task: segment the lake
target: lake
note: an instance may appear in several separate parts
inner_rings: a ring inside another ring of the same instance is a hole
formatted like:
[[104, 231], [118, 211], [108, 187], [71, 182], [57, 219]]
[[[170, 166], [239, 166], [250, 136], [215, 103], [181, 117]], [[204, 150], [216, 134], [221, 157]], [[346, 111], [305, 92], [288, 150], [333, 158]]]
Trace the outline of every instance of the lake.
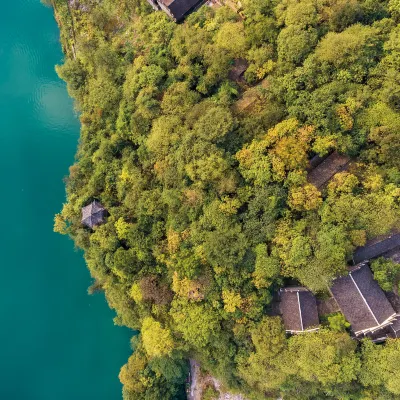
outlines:
[[109, 309], [102, 293], [90, 296], [86, 293], [91, 280], [81, 254], [75, 251], [72, 240], [52, 232], [54, 214], [60, 210], [65, 199], [63, 179], [73, 161], [79, 135], [79, 123], [64, 84], [56, 75], [54, 65], [61, 62], [62, 56], [57, 27], [50, 9], [41, 5], [39, 0], [0, 0], [2, 7], [2, 22], [0, 26], [0, 177], [1, 190], [0, 203], [1, 220], [0, 241], [0, 318], [0, 400], [103, 400], [121, 399], [121, 386], [118, 380], [119, 369], [126, 361], [130, 353], [129, 340], [133, 333], [125, 328], [114, 326], [112, 319], [116, 314]]

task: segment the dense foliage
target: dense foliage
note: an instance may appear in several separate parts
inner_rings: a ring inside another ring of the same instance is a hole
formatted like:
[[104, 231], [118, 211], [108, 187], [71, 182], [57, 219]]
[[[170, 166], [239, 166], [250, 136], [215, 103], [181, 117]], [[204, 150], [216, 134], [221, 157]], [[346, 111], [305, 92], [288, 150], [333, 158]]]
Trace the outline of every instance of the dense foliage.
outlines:
[[[286, 338], [280, 318], [269, 316], [273, 293], [289, 279], [294, 279], [323, 295], [333, 277], [344, 272], [354, 248], [399, 226], [400, 167], [400, 0], [243, 0], [240, 16], [227, 7], [213, 8], [205, 6], [177, 25], [161, 12], [155, 12], [142, 0], [56, 0], [54, 4], [66, 58], [58, 73], [67, 82], [69, 93], [75, 98], [82, 125], [79, 149], [67, 182], [68, 201], [56, 219], [55, 230], [71, 235], [78, 247], [82, 248], [96, 288], [104, 290], [110, 306], [117, 311], [116, 322], [142, 332], [132, 343], [134, 352], [120, 373], [125, 399], [183, 399], [188, 357], [193, 357], [231, 390], [243, 393], [250, 399], [355, 399], [400, 399], [400, 343], [394, 340], [381, 347], [368, 342], [357, 345], [345, 330], [348, 324], [336, 315], [318, 332]], [[308, 159], [316, 154], [323, 155], [335, 150], [353, 157], [349, 169], [336, 175], [322, 191], [307, 182]], [[110, 213], [106, 223], [91, 231], [80, 224], [81, 208], [94, 199], [100, 200]], [[398, 268], [379, 260], [373, 268], [385, 289], [398, 280]], [[231, 78], [230, 70], [237, 59], [246, 59], [249, 65], [242, 82]]]

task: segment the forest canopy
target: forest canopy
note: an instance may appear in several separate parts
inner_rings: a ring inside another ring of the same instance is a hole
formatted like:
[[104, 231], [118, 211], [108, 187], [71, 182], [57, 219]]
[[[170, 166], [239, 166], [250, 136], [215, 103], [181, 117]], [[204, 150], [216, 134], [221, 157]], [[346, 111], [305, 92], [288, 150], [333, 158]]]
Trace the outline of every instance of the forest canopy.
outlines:
[[[227, 6], [203, 6], [178, 25], [161, 12], [154, 12], [145, 0], [54, 0], [54, 7], [66, 61], [56, 69], [74, 99], [81, 123], [81, 135], [76, 160], [66, 181], [67, 201], [55, 219], [55, 231], [70, 235], [83, 252], [94, 283], [93, 288], [104, 290], [109, 305], [117, 311], [115, 322], [141, 332], [132, 339], [133, 354], [120, 371], [124, 400], [184, 399], [189, 357], [197, 360], [204, 370], [218, 378], [227, 390], [241, 393], [249, 399], [360, 399], [389, 400], [400, 399], [400, 342], [391, 339], [384, 345], [353, 341], [346, 330], [347, 322], [332, 318], [317, 332], [287, 337], [280, 318], [272, 314], [273, 295], [287, 282], [297, 282], [323, 297], [334, 278], [345, 273], [355, 247], [399, 228], [400, 172], [400, 0], [242, 0], [239, 14]], [[321, 188], [308, 181], [311, 157], [336, 153], [347, 156], [351, 162]], [[96, 198], [108, 211], [105, 223], [90, 229], [81, 224], [81, 209]], [[373, 266], [378, 281], [385, 291], [398, 284], [398, 267], [380, 259]], [[246, 65], [244, 74], [237, 74], [238, 65]]]

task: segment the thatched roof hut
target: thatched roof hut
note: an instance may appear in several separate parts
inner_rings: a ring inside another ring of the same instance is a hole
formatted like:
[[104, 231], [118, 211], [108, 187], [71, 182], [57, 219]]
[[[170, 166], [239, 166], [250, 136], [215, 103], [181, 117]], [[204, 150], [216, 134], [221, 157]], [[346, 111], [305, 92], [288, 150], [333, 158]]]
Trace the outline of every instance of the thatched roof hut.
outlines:
[[98, 200], [94, 200], [88, 205], [82, 208], [82, 221], [81, 219], [82, 224], [90, 228], [103, 224], [107, 215], [107, 211]]
[[376, 331], [394, 321], [396, 313], [380, 287], [373, 277], [371, 270], [366, 263], [357, 267], [346, 276], [340, 277], [334, 280], [331, 291], [342, 312], [351, 325], [353, 331], [356, 336]]
[[314, 295], [304, 287], [287, 287], [280, 290], [281, 303], [280, 307], [285, 328], [287, 333], [300, 333], [308, 331], [314, 331], [318, 330], [319, 320], [316, 299]]

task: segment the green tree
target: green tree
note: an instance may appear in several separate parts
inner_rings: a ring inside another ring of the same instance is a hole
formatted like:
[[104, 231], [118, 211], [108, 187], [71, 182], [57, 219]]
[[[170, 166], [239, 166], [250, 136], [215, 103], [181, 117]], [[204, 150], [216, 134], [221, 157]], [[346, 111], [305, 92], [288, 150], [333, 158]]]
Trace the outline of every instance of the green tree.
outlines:
[[205, 304], [199, 304], [189, 303], [183, 300], [174, 300], [170, 312], [175, 324], [175, 329], [183, 335], [183, 337], [188, 344], [197, 348], [201, 348], [207, 346], [215, 335], [219, 333], [220, 329], [219, 318], [215, 311]]
[[268, 288], [279, 275], [280, 269], [279, 259], [273, 256], [268, 254], [268, 250], [266, 244], [259, 244], [255, 249], [256, 256], [255, 269], [253, 275], [253, 280], [254, 284], [258, 289], [263, 288]]
[[350, 327], [350, 323], [347, 322], [343, 314], [339, 313], [337, 313], [330, 316], [328, 316], [328, 320], [329, 328], [332, 330], [336, 332], [342, 332], [346, 330], [346, 329]]
[[337, 333], [323, 329], [315, 333], [309, 333], [305, 335], [299, 335], [293, 336], [289, 339], [288, 348], [282, 363], [284, 371], [291, 375], [295, 375], [307, 381], [312, 382], [316, 380], [322, 385], [333, 385], [345, 383], [350, 383], [356, 380], [360, 369], [360, 361], [358, 356], [355, 352], [357, 343], [352, 340], [347, 333]]
[[283, 327], [281, 320], [277, 317], [264, 317], [261, 322], [254, 327], [251, 331], [251, 337], [255, 351], [251, 352], [248, 356], [239, 358], [238, 370], [240, 375], [246, 382], [250, 386], [260, 392], [269, 392], [277, 388], [284, 382], [286, 375], [280, 367], [281, 362], [280, 358], [286, 348], [287, 344]]
[[382, 387], [387, 390], [390, 394], [397, 396], [400, 395], [400, 385], [398, 369], [399, 369], [399, 342], [396, 340], [390, 340], [383, 346], [377, 346], [368, 340], [364, 340], [362, 347], [362, 368], [360, 374], [360, 380], [364, 386], [377, 388]]
[[144, 348], [149, 357], [158, 357], [167, 355], [171, 353], [174, 347], [174, 342], [170, 330], [167, 328], [162, 328], [161, 324], [152, 318], [147, 316], [143, 321], [142, 325], [141, 334]]
[[400, 273], [400, 265], [392, 260], [381, 257], [371, 262], [371, 268], [374, 274], [374, 278], [379, 284], [383, 290], [388, 291], [398, 290], [399, 285]]
[[[76, 1], [68, 7], [67, 1], [56, 0], [54, 9], [67, 59], [57, 70], [75, 99], [82, 126], [77, 156], [66, 181], [67, 202], [55, 220], [55, 230], [69, 234], [83, 251], [96, 289], [104, 290], [109, 306], [116, 310], [115, 322], [141, 332], [133, 354], [121, 371], [124, 400], [185, 399], [184, 384], [188, 369], [187, 356], [195, 357], [205, 371], [220, 380], [226, 389], [241, 393], [247, 398], [396, 400], [400, 396], [396, 369], [398, 348], [396, 340], [377, 346], [365, 341], [359, 348], [346, 332], [347, 324], [340, 316], [332, 316], [318, 333], [286, 337], [281, 319], [264, 315], [276, 289], [292, 279], [316, 292], [326, 292], [333, 278], [344, 273], [354, 248], [373, 238], [399, 228], [399, 161], [400, 101], [400, 33], [397, 0], [241, 0], [239, 14], [228, 7], [201, 7], [177, 25], [164, 12], [153, 12], [146, 2], [135, 0]], [[318, 190], [307, 182], [311, 158], [316, 154], [323, 156], [335, 150], [351, 156], [351, 162]], [[81, 225], [81, 209], [92, 198], [99, 198], [110, 213], [105, 223], [90, 230]], [[386, 290], [397, 284], [398, 276], [396, 265], [377, 259], [372, 266], [376, 278]], [[232, 81], [229, 73], [237, 60], [248, 62], [245, 80]]]
[[278, 44], [278, 52], [279, 60], [284, 63], [288, 63], [296, 65], [299, 65], [313, 49], [317, 43], [318, 37], [316, 30], [312, 28], [307, 29], [303, 29], [299, 26], [295, 25], [291, 25], [281, 30], [277, 40]]

